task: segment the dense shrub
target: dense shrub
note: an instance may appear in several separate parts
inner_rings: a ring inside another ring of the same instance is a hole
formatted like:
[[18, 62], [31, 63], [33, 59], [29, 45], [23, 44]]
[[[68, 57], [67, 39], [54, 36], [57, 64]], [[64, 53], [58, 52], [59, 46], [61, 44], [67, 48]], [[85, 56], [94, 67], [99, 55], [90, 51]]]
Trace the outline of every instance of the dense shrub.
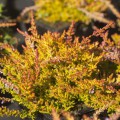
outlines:
[[[26, 45], [23, 45], [23, 53], [21, 54], [14, 47], [7, 44], [0, 44], [1, 48], [5, 51], [4, 57], [0, 59], [1, 71], [6, 78], [0, 78], [0, 87], [3, 93], [6, 91], [12, 94], [13, 99], [1, 98], [1, 100], [8, 101], [17, 102], [24, 107], [22, 111], [14, 110], [12, 111], [5, 107], [0, 107], [0, 115], [20, 115], [21, 118], [30, 117], [34, 119], [36, 113], [50, 113], [54, 107], [57, 111], [57, 112], [61, 112], [61, 110], [68, 111], [75, 110], [75, 106], [79, 105], [81, 103], [86, 105], [95, 109], [99, 109], [103, 108], [108, 109], [109, 112], [116, 112], [119, 107], [120, 99], [120, 76], [118, 75], [120, 62], [116, 60], [113, 61], [106, 56], [111, 52], [111, 47], [115, 47], [117, 46], [107, 39], [106, 29], [112, 24], [109, 24], [102, 29], [97, 30], [90, 36], [84, 39], [84, 36], [80, 43], [78, 38], [74, 36], [74, 25], [72, 24], [68, 31], [63, 33], [63, 34], [47, 32], [42, 36], [37, 33], [37, 32], [33, 17], [30, 25], [33, 25], [29, 29], [30, 34], [23, 32], [18, 29], [19, 33], [20, 33], [25, 37], [25, 41]], [[97, 42], [91, 43], [92, 36], [102, 36], [104, 44], [101, 45]], [[113, 70], [109, 72], [110, 68], [106, 61], [110, 61], [113, 65], [114, 71], [114, 75], [112, 75]], [[109, 73], [106, 76], [106, 71]], [[117, 58], [120, 59], [120, 57]]]
[[96, 20], [104, 23], [108, 23], [110, 20], [106, 17], [105, 12], [106, 12], [109, 17], [109, 15], [110, 12], [107, 11], [112, 11], [111, 13], [115, 15], [118, 18], [120, 18], [119, 12], [117, 10], [111, 2], [111, 0], [43, 0], [45, 1], [39, 0], [35, 0], [36, 9], [34, 6], [34, 8], [36, 11], [36, 15], [37, 19], [41, 19], [47, 22], [53, 23], [60, 22], [71, 22], [72, 20], [76, 21], [80, 21], [87, 24], [91, 22], [91, 20]]

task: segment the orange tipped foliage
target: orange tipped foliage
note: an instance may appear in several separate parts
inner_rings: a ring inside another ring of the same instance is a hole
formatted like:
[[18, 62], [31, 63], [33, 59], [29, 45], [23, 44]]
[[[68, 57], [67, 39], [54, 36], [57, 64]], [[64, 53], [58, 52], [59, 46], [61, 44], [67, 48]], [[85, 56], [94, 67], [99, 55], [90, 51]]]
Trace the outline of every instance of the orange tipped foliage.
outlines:
[[[27, 117], [31, 117], [33, 120], [37, 112], [38, 113], [51, 113], [52, 109], [55, 108], [57, 112], [61, 112], [61, 110], [68, 111], [74, 110], [76, 106], [83, 102], [86, 105], [95, 109], [101, 108], [110, 102], [114, 100], [114, 104], [108, 106], [108, 110], [114, 111], [118, 108], [120, 101], [120, 91], [118, 86], [120, 77], [118, 78], [114, 78], [114, 76], [109, 76], [113, 73], [108, 71], [110, 70], [109, 65], [107, 66], [109, 59], [104, 57], [110, 52], [105, 50], [100, 46], [98, 42], [91, 43], [90, 37], [84, 39], [79, 43], [79, 38], [73, 37], [74, 33], [73, 24], [69, 29], [69, 30], [61, 35], [58, 33], [54, 33], [48, 32], [41, 36], [38, 33], [35, 25], [33, 17], [31, 23], [32, 27], [28, 30], [32, 33], [28, 34], [27, 32], [23, 32], [18, 29], [18, 32], [22, 34], [25, 38], [25, 42], [26, 44], [23, 48], [23, 53], [21, 54], [13, 47], [7, 44], [2, 44], [1, 47], [6, 50], [4, 57], [0, 59], [0, 65], [2, 68], [1, 70], [6, 79], [0, 78], [0, 86], [3, 91], [6, 91], [12, 94], [12, 100], [17, 102], [26, 108], [22, 111], [16, 112], [17, 116], [19, 112], [20, 117], [24, 118]], [[93, 33], [94, 37], [99, 35], [98, 31], [102, 31], [99, 36], [105, 34], [106, 27]], [[116, 66], [120, 65], [111, 60], [111, 64]], [[5, 114], [8, 113], [10, 114], [10, 111], [6, 108], [4, 111]], [[117, 74], [116, 69], [114, 69], [115, 76]], [[116, 83], [115, 79], [119, 80]], [[110, 43], [107, 45], [109, 46], [112, 44]]]

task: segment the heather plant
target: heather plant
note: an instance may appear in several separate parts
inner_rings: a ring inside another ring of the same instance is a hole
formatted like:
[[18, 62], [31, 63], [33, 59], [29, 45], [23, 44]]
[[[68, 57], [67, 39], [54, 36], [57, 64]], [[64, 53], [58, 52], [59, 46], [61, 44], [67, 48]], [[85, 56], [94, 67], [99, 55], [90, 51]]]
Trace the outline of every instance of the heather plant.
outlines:
[[[118, 18], [120, 18], [120, 15], [118, 11], [114, 6], [111, 1], [112, 0], [43, 0], [45, 1], [39, 0], [34, 0], [35, 2], [35, 6], [33, 6], [30, 8], [34, 10], [36, 10], [36, 18], [39, 19], [43, 20], [47, 22], [53, 23], [60, 22], [71, 22], [72, 20], [76, 21], [80, 21], [87, 24], [91, 22], [92, 20], [96, 20], [104, 23], [108, 23], [110, 21], [109, 19], [105, 17], [105, 13], [104, 12], [108, 11], [106, 10], [112, 11], [112, 15], [113, 14]], [[26, 10], [27, 13], [30, 9], [27, 9], [22, 13], [24, 14]]]
[[[103, 73], [101, 78], [99, 74], [101, 71], [98, 66], [99, 66], [100, 62], [106, 62], [105, 54], [106, 56], [109, 51], [104, 51], [104, 49], [100, 46], [98, 42], [91, 43], [92, 36], [103, 36], [103, 40], [106, 40], [104, 36], [106, 30], [110, 27], [111, 23], [101, 29], [96, 30], [93, 34], [88, 37], [84, 38], [84, 36], [79, 42], [79, 38], [74, 36], [74, 24], [71, 25], [68, 31], [63, 32], [63, 34], [47, 32], [42, 36], [38, 34], [33, 17], [32, 15], [31, 28], [28, 29], [28, 32], [23, 32], [18, 29], [18, 32], [22, 34], [25, 38], [25, 45], [23, 45], [23, 52], [21, 55], [12, 45], [0, 43], [0, 47], [5, 51], [3, 58], [0, 58], [1, 73], [6, 77], [0, 79], [0, 87], [3, 93], [6, 92], [10, 93], [13, 97], [11, 99], [5, 98], [0, 98], [2, 100], [6, 101], [17, 102], [24, 107], [22, 110], [10, 110], [6, 107], [0, 107], [0, 116], [7, 115], [12, 115], [19, 116], [22, 118], [29, 117], [34, 119], [37, 113], [48, 113], [50, 114], [53, 108], [60, 114], [62, 110], [67, 111], [74, 111], [76, 107], [81, 104], [85, 104], [86, 106], [94, 108], [96, 110], [104, 107], [106, 109], [111, 113], [115, 112], [119, 108], [120, 98], [119, 81], [115, 81], [115, 77], [111, 75], [106, 78]], [[120, 63], [116, 63], [116, 67], [118, 67]], [[104, 72], [104, 65], [101, 64]], [[108, 49], [112, 44], [110, 42]], [[117, 74], [116, 71], [115, 69], [115, 74]], [[119, 77], [116, 78], [119, 79]]]
[[[80, 27], [83, 32], [85, 30], [85, 26], [87, 28], [89, 27], [85, 25], [89, 25], [91, 24], [94, 29], [94, 25], [95, 21], [98, 21], [100, 23], [104, 23], [106, 24], [110, 22], [110, 21], [114, 21], [118, 27], [119, 25], [119, 21], [120, 15], [118, 9], [117, 11], [117, 6], [114, 6], [114, 2], [113, 4], [112, 0], [43, 0], [34, 0], [35, 5], [27, 7], [22, 11], [19, 17], [20, 19], [24, 19], [24, 21], [28, 22], [29, 20], [30, 11], [33, 10], [35, 11], [35, 17], [37, 25], [38, 26], [41, 28], [41, 27], [46, 30], [54, 31], [58, 31], [60, 32], [68, 28], [71, 22], [74, 21], [80, 23], [81, 27]], [[114, 19], [110, 16], [114, 16], [115, 19]], [[116, 2], [119, 4], [119, 3], [117, 0]]]

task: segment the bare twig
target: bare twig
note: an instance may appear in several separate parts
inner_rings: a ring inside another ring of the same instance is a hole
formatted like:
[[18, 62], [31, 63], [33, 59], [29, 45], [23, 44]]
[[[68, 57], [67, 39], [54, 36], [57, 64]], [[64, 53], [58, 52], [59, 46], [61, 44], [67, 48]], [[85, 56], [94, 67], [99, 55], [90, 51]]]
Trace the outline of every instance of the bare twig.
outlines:
[[105, 4], [112, 12], [116, 17], [120, 18], [120, 14], [118, 10], [112, 5], [110, 1], [106, 0], [99, 0], [104, 3], [105, 3]]
[[39, 7], [40, 9], [40, 5], [34, 5], [32, 6], [27, 7], [21, 12], [20, 16], [22, 17], [27, 13], [30, 11], [34, 11], [32, 10], [36, 11]]
[[52, 113], [53, 120], [60, 120], [60, 117], [54, 109], [53, 108]]
[[0, 27], [9, 27], [17, 25], [16, 24], [16, 23], [4, 22], [5, 23], [0, 23]]
[[87, 16], [92, 19], [105, 23], [109, 23], [111, 21], [103, 17], [103, 13], [101, 17], [101, 13], [97, 13], [97, 14], [93, 12], [93, 13], [90, 12], [83, 8], [80, 8], [79, 6], [78, 10], [86, 14], [86, 16]]

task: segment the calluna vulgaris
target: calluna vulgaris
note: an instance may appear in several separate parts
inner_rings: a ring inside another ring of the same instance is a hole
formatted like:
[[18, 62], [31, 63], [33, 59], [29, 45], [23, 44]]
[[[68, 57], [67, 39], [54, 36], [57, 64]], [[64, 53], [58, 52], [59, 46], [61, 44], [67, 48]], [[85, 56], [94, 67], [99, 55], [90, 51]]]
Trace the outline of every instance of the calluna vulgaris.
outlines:
[[[62, 34], [56, 33], [47, 32], [42, 36], [38, 34], [33, 17], [32, 18], [31, 23], [31, 27], [27, 30], [32, 33], [23, 32], [18, 29], [18, 32], [22, 34], [25, 38], [26, 45], [23, 45], [23, 52], [21, 55], [18, 50], [11, 46], [7, 44], [0, 44], [1, 49], [5, 51], [0, 59], [1, 71], [5, 77], [0, 79], [0, 87], [3, 93], [6, 92], [10, 93], [13, 97], [10, 99], [1, 97], [0, 100], [16, 102], [23, 106], [23, 110], [10, 110], [4, 106], [0, 106], [0, 115], [12, 115], [19, 116], [22, 118], [29, 117], [34, 119], [37, 113], [51, 113], [53, 107], [59, 114], [62, 110], [67, 111], [74, 111], [76, 106], [82, 103], [89, 107], [95, 108], [95, 110], [103, 108], [107, 109], [111, 113], [117, 112], [120, 108], [120, 71], [120, 55], [119, 48], [117, 48], [117, 45], [110, 41], [107, 37], [106, 29], [110, 27], [111, 23], [101, 29], [96, 30], [92, 35], [81, 40], [74, 36], [74, 25], [72, 24], [67, 32], [63, 32]], [[92, 36], [99, 36], [103, 38], [104, 43], [100, 44], [97, 42], [91, 42]], [[113, 52], [117, 53], [114, 59], [111, 59], [112, 53]]]

